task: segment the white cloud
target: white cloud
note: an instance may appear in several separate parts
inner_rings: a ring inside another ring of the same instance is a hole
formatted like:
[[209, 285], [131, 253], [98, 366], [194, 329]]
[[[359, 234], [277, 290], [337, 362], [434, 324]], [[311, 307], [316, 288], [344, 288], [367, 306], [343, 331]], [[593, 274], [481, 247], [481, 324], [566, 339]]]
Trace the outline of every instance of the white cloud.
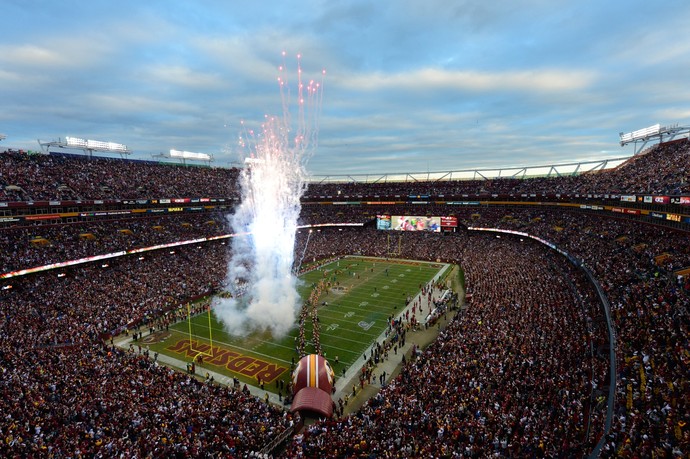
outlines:
[[179, 65], [169, 65], [161, 64], [150, 67], [144, 71], [146, 78], [153, 80], [154, 84], [161, 83], [165, 83], [177, 86], [192, 88], [214, 90], [223, 88], [226, 84], [221, 76], [217, 73], [201, 72], [195, 71], [187, 67]]
[[339, 80], [339, 83], [353, 89], [373, 91], [382, 90], [399, 89], [413, 92], [431, 90], [488, 91], [517, 90], [535, 92], [555, 92], [579, 90], [586, 89], [596, 81], [596, 75], [594, 71], [574, 70], [545, 70], [489, 72], [448, 70], [436, 68], [425, 68], [408, 72], [388, 75], [381, 73], [357, 76]]
[[145, 113], [149, 116], [160, 116], [167, 117], [179, 114], [198, 113], [199, 107], [190, 101], [162, 100], [149, 97], [131, 95], [127, 94], [108, 95], [104, 94], [91, 94], [84, 96], [85, 105], [89, 110], [102, 111], [110, 115], [125, 114], [132, 114], [130, 115]]
[[33, 44], [21, 44], [23, 45], [13, 46], [6, 45], [0, 46], [0, 58], [8, 64], [14, 67], [37, 67], [63, 65], [66, 63], [63, 55], [55, 50], [46, 47]]

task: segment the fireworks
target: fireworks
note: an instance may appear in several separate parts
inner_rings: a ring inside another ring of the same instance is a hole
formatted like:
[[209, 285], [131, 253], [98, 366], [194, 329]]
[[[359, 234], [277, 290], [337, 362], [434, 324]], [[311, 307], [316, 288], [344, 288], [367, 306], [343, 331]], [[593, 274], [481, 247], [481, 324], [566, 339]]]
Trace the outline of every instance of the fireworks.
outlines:
[[[242, 201], [230, 218], [234, 233], [251, 233], [246, 237], [234, 237], [232, 247], [232, 258], [229, 265], [226, 287], [236, 298], [217, 300], [214, 305], [215, 312], [232, 334], [245, 334], [253, 330], [269, 331], [275, 336], [282, 336], [292, 328], [301, 302], [296, 289], [297, 280], [293, 272], [295, 235], [300, 209], [300, 199], [306, 187], [306, 163], [316, 147], [323, 92], [323, 81], [304, 84], [302, 79], [301, 58], [298, 54], [296, 95], [292, 95], [284, 64], [280, 67], [278, 80], [283, 112], [281, 116], [266, 115], [258, 133], [242, 124], [244, 130], [239, 137], [239, 146], [245, 156], [245, 167], [241, 175]], [[298, 114], [293, 121], [291, 114], [295, 108]], [[239, 291], [244, 295], [237, 299]]]

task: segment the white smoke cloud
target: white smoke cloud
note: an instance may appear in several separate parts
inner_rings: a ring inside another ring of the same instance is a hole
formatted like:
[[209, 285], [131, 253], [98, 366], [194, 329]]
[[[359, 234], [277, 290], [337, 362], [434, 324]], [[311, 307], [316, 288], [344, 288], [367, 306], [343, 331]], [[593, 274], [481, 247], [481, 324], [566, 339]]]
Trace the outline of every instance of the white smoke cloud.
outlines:
[[214, 309], [231, 334], [242, 335], [255, 330], [269, 331], [275, 336], [284, 336], [294, 325], [296, 315], [300, 307], [300, 298], [296, 289], [297, 280], [293, 273], [295, 234], [300, 210], [300, 198], [304, 190], [306, 175], [299, 152], [293, 149], [278, 148], [276, 144], [264, 142], [256, 148], [256, 157], [251, 159], [241, 176], [242, 200], [234, 215], [229, 217], [235, 233], [251, 233], [233, 238], [232, 256], [225, 285], [232, 291], [243, 294], [240, 298], [218, 299], [214, 304]]

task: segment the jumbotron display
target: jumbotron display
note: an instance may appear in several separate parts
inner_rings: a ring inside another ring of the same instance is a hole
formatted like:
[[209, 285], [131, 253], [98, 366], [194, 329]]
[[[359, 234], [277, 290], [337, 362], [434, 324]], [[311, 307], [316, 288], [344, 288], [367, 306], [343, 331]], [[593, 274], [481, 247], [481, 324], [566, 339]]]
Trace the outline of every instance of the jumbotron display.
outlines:
[[453, 216], [401, 216], [377, 215], [377, 229], [382, 230], [411, 231], [419, 231], [440, 232], [443, 230], [449, 230], [457, 227], [457, 218]]

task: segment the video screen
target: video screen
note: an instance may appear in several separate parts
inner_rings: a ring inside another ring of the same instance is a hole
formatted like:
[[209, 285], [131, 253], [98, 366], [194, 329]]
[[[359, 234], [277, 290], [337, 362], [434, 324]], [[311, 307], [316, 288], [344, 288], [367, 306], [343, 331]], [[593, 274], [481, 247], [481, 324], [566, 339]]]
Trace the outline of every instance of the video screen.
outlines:
[[401, 231], [420, 231], [441, 232], [441, 226], [440, 217], [412, 216], [391, 216], [391, 225], [390, 229]]
[[390, 230], [391, 228], [391, 216], [387, 215], [377, 215], [377, 229], [382, 230]]

